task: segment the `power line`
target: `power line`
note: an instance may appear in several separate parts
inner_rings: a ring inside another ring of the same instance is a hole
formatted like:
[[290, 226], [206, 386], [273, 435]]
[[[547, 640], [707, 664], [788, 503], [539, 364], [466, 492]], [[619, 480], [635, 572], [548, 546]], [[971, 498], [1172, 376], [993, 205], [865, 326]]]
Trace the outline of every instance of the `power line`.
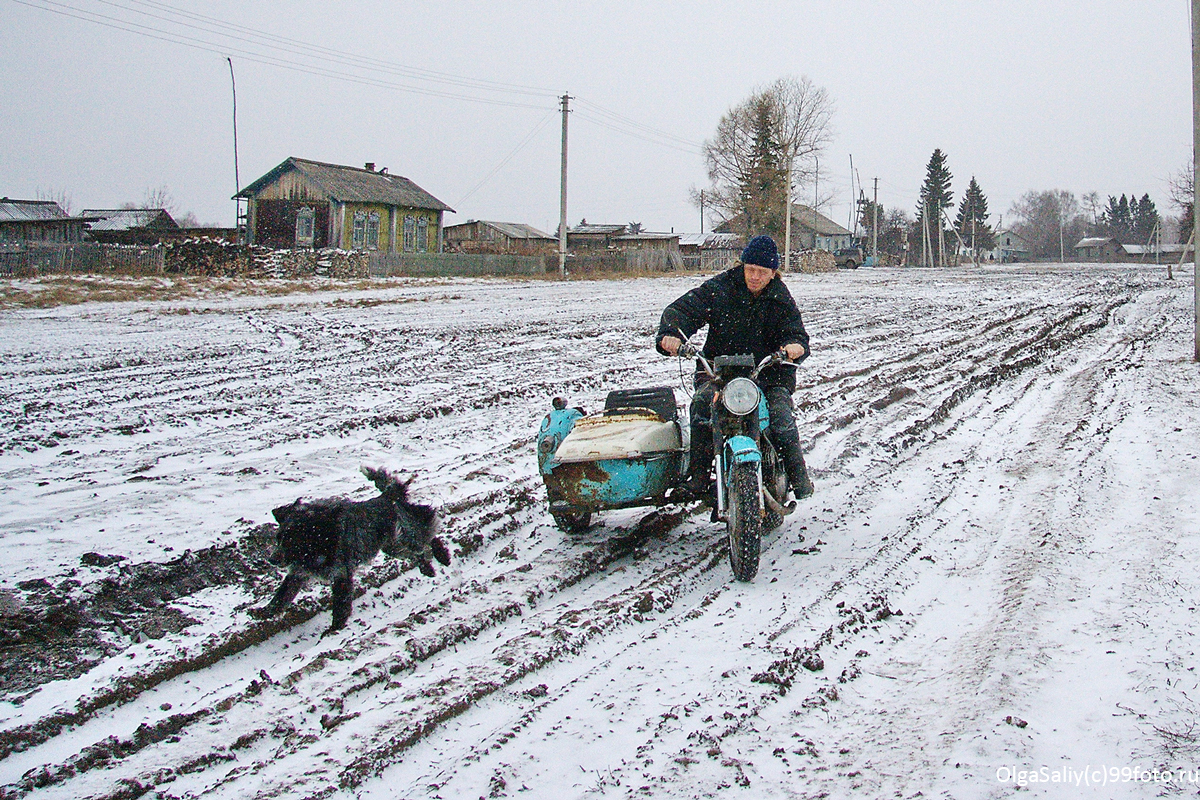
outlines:
[[545, 105], [502, 100], [431, 89], [358, 75], [263, 54], [237, 46], [230, 46], [82, 9], [53, 0], [11, 0], [16, 3], [63, 16], [219, 55], [225, 57], [232, 52], [244, 60], [320, 77], [332, 78], [348, 82], [449, 99], [511, 107], [546, 109]]
[[556, 111], [552, 109], [520, 143], [481, 180], [455, 204], [458, 208], [477, 191], [481, 188], [498, 172], [543, 129], [550, 119], [555, 115]]

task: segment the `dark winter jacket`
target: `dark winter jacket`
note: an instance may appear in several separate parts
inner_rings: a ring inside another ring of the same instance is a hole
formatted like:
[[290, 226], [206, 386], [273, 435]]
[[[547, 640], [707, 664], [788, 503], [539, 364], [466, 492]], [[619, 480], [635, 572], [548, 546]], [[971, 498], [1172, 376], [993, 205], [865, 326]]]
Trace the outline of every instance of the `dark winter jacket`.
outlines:
[[[671, 335], [686, 340], [706, 324], [710, 327], [702, 353], [710, 360], [719, 355], [753, 354], [757, 361], [788, 344], [800, 343], [806, 351], [801, 361], [808, 356], [809, 338], [794, 300], [778, 273], [756, 298], [752, 295], [745, 284], [743, 266], [739, 265], [708, 280], [671, 303], [663, 312], [656, 338], [658, 352], [665, 354], [661, 343], [664, 336]], [[789, 366], [775, 366], [763, 371], [758, 382], [764, 386], [782, 385], [794, 392], [796, 369]]]

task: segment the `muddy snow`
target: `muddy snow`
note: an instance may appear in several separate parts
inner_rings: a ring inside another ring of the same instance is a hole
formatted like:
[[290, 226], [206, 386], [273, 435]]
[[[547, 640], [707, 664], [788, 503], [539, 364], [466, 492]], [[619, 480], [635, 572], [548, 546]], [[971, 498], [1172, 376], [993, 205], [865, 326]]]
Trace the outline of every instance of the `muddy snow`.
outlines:
[[[670, 384], [685, 404], [680, 365], [651, 350], [660, 308], [699, 281], [695, 276], [596, 282], [469, 280], [394, 281], [351, 290], [85, 304], [0, 311], [0, 798], [942, 797], [991, 799], [1023, 788], [1043, 797], [1143, 797], [1200, 793], [1195, 623], [1200, 605], [1200, 368], [1192, 360], [1192, 283], [1154, 267], [1063, 266], [945, 270], [869, 270], [787, 278], [812, 335], [814, 355], [799, 369], [798, 418], [817, 492], [766, 541], [756, 582], [733, 582], [721, 531], [698, 506], [608, 512], [581, 536], [561, 533], [548, 515], [534, 451], [534, 434], [554, 395], [595, 410], [610, 389]], [[343, 632], [321, 638], [329, 619], [328, 588], [312, 587], [284, 617], [255, 618], [283, 575], [265, 561], [274, 508], [302, 496], [371, 497], [361, 464], [414, 473], [413, 496], [439, 506], [455, 562], [432, 579], [382, 554], [361, 572], [353, 619]]]

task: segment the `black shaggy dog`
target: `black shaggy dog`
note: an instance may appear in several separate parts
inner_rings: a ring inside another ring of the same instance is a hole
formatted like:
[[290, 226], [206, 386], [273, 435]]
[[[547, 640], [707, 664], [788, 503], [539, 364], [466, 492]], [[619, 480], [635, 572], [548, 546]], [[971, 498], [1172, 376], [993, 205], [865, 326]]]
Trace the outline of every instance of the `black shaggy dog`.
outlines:
[[372, 560], [380, 550], [390, 556], [404, 556], [416, 562], [424, 576], [434, 576], [431, 556], [444, 565], [449, 565], [450, 555], [443, 541], [437, 537], [438, 517], [433, 507], [407, 502], [407, 484], [385, 470], [363, 467], [362, 472], [381, 492], [379, 497], [359, 502], [342, 498], [298, 499], [292, 504], [275, 508], [272, 512], [278, 523], [276, 548], [268, 560], [291, 569], [269, 603], [257, 613], [266, 618], [283, 612], [312, 577], [332, 583], [332, 623], [326, 634], [342, 629], [350, 617], [353, 599], [353, 576], [357, 567]]

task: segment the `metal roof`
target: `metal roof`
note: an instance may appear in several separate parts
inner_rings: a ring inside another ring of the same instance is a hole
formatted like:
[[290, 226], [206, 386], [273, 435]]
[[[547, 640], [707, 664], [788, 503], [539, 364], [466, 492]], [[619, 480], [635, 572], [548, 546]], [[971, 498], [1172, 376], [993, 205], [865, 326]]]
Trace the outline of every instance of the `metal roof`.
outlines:
[[16, 200], [5, 197], [0, 200], [0, 222], [50, 222], [67, 220], [71, 219], [55, 201], [28, 200]]
[[590, 234], [601, 235], [624, 234], [627, 229], [627, 225], [601, 224], [590, 224], [582, 223], [568, 230], [572, 234]]
[[1115, 239], [1112, 237], [1090, 237], [1080, 240], [1074, 247], [1075, 249], [1091, 247], [1096, 247], [1103, 246], [1110, 243], [1115, 243]]
[[252, 197], [288, 170], [296, 170], [333, 200], [340, 202], [361, 202], [453, 212], [451, 208], [407, 178], [379, 171], [290, 157], [234, 196], [236, 197]]
[[446, 226], [445, 230], [449, 231], [455, 228], [467, 225], [481, 224], [491, 227], [511, 239], [544, 239], [552, 241], [556, 238], [532, 226], [521, 223], [515, 223], [481, 220], [469, 220], [469, 222]]
[[177, 224], [166, 209], [157, 208], [155, 209], [91, 209], [83, 211], [83, 216], [99, 218], [89, 226], [91, 231], [125, 231], [154, 226], [158, 227], [177, 228]]
[[680, 246], [693, 246], [703, 248], [716, 248], [731, 249], [737, 247], [741, 239], [740, 235], [732, 233], [686, 233], [679, 234]]
[[623, 241], [654, 241], [661, 240], [678, 239], [681, 235], [672, 233], [644, 232], [633, 234], [626, 234], [614, 238]]
[[811, 207], [799, 204], [793, 204], [792, 208], [793, 220], [809, 228], [819, 235], [849, 235], [850, 231], [830, 219]]

